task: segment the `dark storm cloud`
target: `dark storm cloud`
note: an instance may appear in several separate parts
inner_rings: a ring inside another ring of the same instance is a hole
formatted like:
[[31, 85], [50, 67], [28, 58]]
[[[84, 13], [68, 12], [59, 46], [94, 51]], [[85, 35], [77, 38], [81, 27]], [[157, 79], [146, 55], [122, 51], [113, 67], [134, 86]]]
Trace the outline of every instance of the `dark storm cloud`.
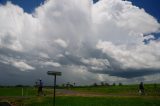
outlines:
[[103, 69], [105, 70], [89, 70], [90, 72], [98, 74], [107, 74], [111, 76], [115, 76], [128, 79], [139, 77], [146, 76], [146, 75], [150, 75], [159, 74], [160, 72], [159, 70], [151, 69], [141, 69], [137, 70], [135, 69], [121, 70], [123, 69], [115, 70], [111, 70], [105, 69], [107, 70]]

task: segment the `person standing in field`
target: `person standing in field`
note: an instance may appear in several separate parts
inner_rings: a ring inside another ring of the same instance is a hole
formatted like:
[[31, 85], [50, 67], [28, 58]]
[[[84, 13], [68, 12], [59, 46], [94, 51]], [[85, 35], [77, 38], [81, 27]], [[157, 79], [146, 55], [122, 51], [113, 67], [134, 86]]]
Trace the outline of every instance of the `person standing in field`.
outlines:
[[139, 85], [139, 91], [141, 95], [145, 95], [144, 86], [143, 82], [142, 81]]
[[38, 95], [42, 95], [43, 93], [43, 84], [42, 80], [39, 80], [38, 91]]

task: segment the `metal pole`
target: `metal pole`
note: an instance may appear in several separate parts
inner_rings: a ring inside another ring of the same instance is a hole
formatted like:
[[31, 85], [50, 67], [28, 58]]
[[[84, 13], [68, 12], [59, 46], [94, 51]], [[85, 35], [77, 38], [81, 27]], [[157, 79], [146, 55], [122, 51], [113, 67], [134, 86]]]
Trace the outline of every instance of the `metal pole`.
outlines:
[[54, 101], [53, 106], [55, 106], [55, 99], [56, 95], [55, 97], [56, 89], [56, 76], [55, 74], [54, 85], [54, 94], [53, 103]]

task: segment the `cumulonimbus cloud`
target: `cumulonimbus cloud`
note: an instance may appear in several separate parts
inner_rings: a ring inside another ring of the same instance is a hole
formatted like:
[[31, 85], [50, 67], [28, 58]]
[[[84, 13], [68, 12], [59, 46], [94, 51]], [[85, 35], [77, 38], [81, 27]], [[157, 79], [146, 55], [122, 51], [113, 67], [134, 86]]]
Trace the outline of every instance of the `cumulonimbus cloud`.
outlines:
[[[4, 5], [0, 5], [0, 52], [1, 56], [9, 56], [13, 58], [19, 54], [21, 54], [19, 61], [24, 60], [31, 65], [20, 62], [14, 64], [13, 66], [21, 70], [25, 70], [21, 67], [24, 66], [26, 71], [28, 68], [32, 74], [32, 70], [43, 70], [43, 68], [50, 67], [58, 69], [65, 73], [65, 78], [71, 80], [68, 75], [76, 75], [75, 79], [91, 82], [92, 81], [110, 79], [115, 81], [116, 78], [111, 78], [110, 74], [116, 76], [119, 81], [121, 77], [125, 78], [129, 78], [121, 72], [128, 73], [129, 77], [130, 73], [140, 72], [138, 76], [152, 74], [152, 70], [159, 70], [160, 58], [159, 40], [154, 40], [147, 44], [143, 43], [144, 39], [148, 39], [146, 35], [153, 37], [152, 33], [160, 33], [160, 25], [154, 17], [145, 12], [145, 10], [135, 6], [129, 1], [117, 0], [101, 0], [95, 4], [90, 0], [48, 0], [42, 5], [35, 9], [35, 11], [31, 14], [24, 12], [22, 8], [9, 2]], [[82, 79], [77, 77], [76, 73], [84, 75]], [[16, 53], [6, 52], [9, 54], [4, 54], [4, 50], [13, 51]], [[8, 64], [4, 61], [0, 61], [2, 64]], [[80, 67], [79, 70], [75, 71], [77, 67]], [[154, 71], [154, 73], [159, 73], [159, 71]], [[132, 78], [137, 76], [132, 74]], [[2, 65], [0, 69], [4, 69]]]

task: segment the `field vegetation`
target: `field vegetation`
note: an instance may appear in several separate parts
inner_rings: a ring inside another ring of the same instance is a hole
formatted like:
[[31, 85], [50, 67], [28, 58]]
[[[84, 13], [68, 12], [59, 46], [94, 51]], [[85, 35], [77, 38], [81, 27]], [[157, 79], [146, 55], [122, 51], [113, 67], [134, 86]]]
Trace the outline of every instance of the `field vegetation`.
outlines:
[[[58, 87], [56, 95], [57, 95], [56, 100], [56, 106], [160, 106], [160, 84], [145, 84], [145, 95], [140, 95], [138, 91], [138, 85], [114, 85], [108, 86], [104, 85], [88, 86], [82, 86], [62, 87]], [[16, 106], [52, 106], [53, 100], [52, 95], [53, 97], [53, 89], [50, 87], [45, 87], [44, 90], [45, 96], [37, 96], [37, 88], [33, 87], [19, 86], [17, 87], [0, 87], [0, 101], [3, 102], [5, 101], [13, 104]]]

